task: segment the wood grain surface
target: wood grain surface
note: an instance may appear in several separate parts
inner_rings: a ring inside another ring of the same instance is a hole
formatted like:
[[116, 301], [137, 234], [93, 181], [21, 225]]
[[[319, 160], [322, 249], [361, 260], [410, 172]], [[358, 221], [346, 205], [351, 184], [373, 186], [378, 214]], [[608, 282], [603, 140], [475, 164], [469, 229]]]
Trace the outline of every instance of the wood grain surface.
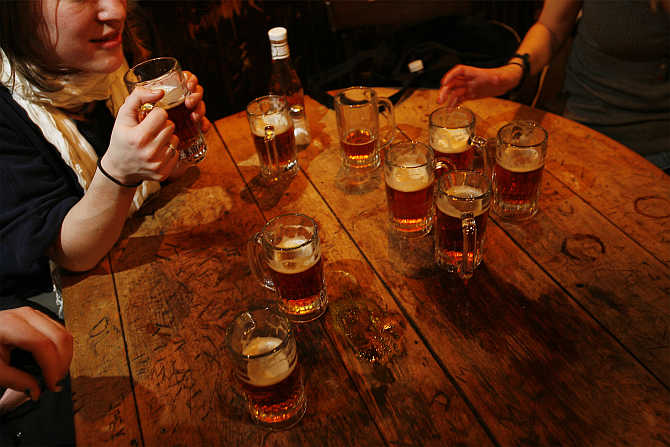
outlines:
[[[477, 116], [477, 133], [491, 139], [502, 124], [516, 118], [534, 119], [550, 132], [539, 214], [522, 224], [503, 222], [491, 214], [484, 261], [467, 285], [434, 266], [432, 234], [409, 240], [389, 229], [382, 169], [362, 176], [341, 168], [335, 113], [308, 98], [306, 106], [314, 141], [299, 156], [300, 171], [294, 179], [264, 188], [258, 180], [258, 162], [244, 112], [221, 119], [208, 135], [208, 158], [176, 182], [168, 185], [130, 221], [108, 259], [92, 272], [64, 277], [67, 327], [75, 334], [75, 356], [71, 370], [78, 445], [210, 446], [478, 446], [489, 445], [652, 446], [670, 443], [670, 178], [625, 147], [575, 122], [504, 100], [490, 99], [467, 102]], [[261, 287], [248, 268], [246, 241], [271, 217], [288, 212], [302, 212], [319, 223], [329, 302], [328, 312], [318, 321], [297, 326], [296, 334], [308, 401], [306, 417], [289, 431], [268, 432], [253, 425], [232, 379], [224, 340], [225, 328], [237, 312], [273, 301], [272, 293]], [[436, 108], [436, 91], [419, 90], [395, 109], [399, 139], [410, 138], [427, 142], [428, 115]]]

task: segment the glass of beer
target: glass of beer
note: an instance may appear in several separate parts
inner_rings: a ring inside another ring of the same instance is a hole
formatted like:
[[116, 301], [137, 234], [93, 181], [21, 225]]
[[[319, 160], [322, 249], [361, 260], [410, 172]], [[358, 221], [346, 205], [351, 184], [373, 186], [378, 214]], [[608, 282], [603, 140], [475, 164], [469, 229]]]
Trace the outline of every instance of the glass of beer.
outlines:
[[[345, 168], [363, 168], [374, 169], [380, 165], [380, 146], [389, 143], [392, 139], [395, 126], [392, 103], [386, 98], [378, 97], [375, 91], [371, 88], [358, 86], [348, 88], [337, 94], [334, 100], [343, 164]], [[390, 130], [385, 135], [380, 135], [380, 114], [387, 120], [386, 128]], [[380, 104], [384, 106], [387, 113], [380, 113], [379, 108]]]
[[475, 115], [471, 110], [460, 105], [455, 107], [445, 107], [439, 108], [432, 112], [429, 118], [429, 138], [431, 148], [435, 151], [435, 155], [438, 160], [448, 162], [457, 169], [464, 170], [478, 170], [487, 171], [486, 160], [486, 147], [487, 141], [482, 137], [475, 136]]
[[448, 271], [457, 273], [460, 277], [466, 280], [473, 276], [475, 268], [482, 262], [485, 240], [485, 234], [491, 197], [490, 183], [486, 174], [477, 171], [457, 170], [448, 172], [441, 176], [438, 185], [436, 220], [435, 227], [435, 259], [437, 264]]
[[184, 106], [185, 99], [190, 93], [186, 86], [179, 62], [174, 57], [160, 57], [147, 60], [136, 65], [127, 72], [123, 78], [130, 93], [139, 86], [154, 90], [164, 90], [164, 95], [157, 104], [143, 104], [140, 110], [140, 120], [152, 108], [156, 106], [160, 107], [167, 111], [168, 117], [175, 125], [175, 134], [179, 139], [179, 159], [194, 163], [202, 161], [206, 155], [207, 147], [198, 123], [194, 122], [190, 116], [191, 112]]
[[290, 322], [282, 315], [271, 309], [265, 308], [246, 311], [239, 314], [227, 328], [226, 341], [229, 355], [234, 365], [234, 376], [247, 401], [252, 420], [263, 427], [276, 430], [288, 428], [298, 423], [305, 413], [306, 401], [302, 376], [299, 364], [294, 333]]
[[496, 161], [493, 173], [493, 211], [503, 219], [516, 220], [521, 220], [530, 218], [536, 214], [539, 208], [539, 200], [541, 188], [541, 180], [546, 156], [548, 135], [546, 130], [533, 121], [514, 121], [505, 125], [498, 131], [496, 145]]
[[435, 162], [433, 152], [428, 146], [419, 142], [402, 142], [392, 144], [385, 154], [384, 173], [387, 201], [391, 225], [396, 230], [407, 235], [414, 235], [418, 236], [429, 233], [432, 227], [434, 207]]
[[315, 320], [323, 314], [327, 307], [327, 296], [317, 223], [310, 217], [300, 214], [283, 214], [272, 219], [248, 242], [248, 256], [251, 269], [263, 286], [274, 291], [278, 298], [279, 310], [294, 322], [301, 323]]
[[294, 126], [291, 118], [288, 104], [283, 96], [269, 95], [254, 99], [248, 105], [246, 109], [247, 116], [253, 141], [260, 160], [261, 181], [266, 184], [270, 184], [279, 180], [284, 177], [294, 176], [298, 172], [297, 150], [294, 133]]

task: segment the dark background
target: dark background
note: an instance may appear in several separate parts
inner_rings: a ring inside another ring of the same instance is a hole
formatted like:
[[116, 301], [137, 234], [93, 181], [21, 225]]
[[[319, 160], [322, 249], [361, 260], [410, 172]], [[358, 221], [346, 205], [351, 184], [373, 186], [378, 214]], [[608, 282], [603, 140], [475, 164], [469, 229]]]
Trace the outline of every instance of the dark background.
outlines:
[[[267, 30], [275, 26], [287, 27], [292, 60], [307, 94], [354, 85], [400, 85], [408, 78], [406, 63], [420, 56], [424, 61], [426, 72], [418, 84], [423, 87], [436, 88], [443, 73], [456, 63], [466, 63], [483, 67], [501, 65], [518, 46], [515, 34], [522, 37], [536, 19], [542, 4], [541, 0], [510, 1], [426, 0], [346, 0], [256, 1], [228, 0], [166, 1], [136, 0], [134, 7], [142, 25], [142, 38], [153, 56], [171, 55], [178, 58], [184, 68], [197, 74], [205, 90], [208, 117], [212, 120], [243, 110], [251, 99], [266, 93], [271, 61]], [[525, 102], [528, 98], [514, 98]]]

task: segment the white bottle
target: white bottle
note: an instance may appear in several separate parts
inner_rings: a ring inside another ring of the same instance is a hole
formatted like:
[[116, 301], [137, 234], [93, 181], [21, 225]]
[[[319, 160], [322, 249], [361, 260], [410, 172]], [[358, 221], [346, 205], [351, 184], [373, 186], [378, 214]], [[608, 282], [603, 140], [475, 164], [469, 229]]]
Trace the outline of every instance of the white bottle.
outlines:
[[294, 131], [295, 139], [298, 150], [306, 148], [311, 143], [311, 134], [305, 112], [303, 87], [290, 59], [290, 53], [287, 38], [287, 30], [282, 27], [276, 27], [269, 30], [268, 34], [271, 46], [272, 60], [272, 67], [269, 90], [270, 93], [285, 96], [290, 109], [290, 114], [294, 124]]

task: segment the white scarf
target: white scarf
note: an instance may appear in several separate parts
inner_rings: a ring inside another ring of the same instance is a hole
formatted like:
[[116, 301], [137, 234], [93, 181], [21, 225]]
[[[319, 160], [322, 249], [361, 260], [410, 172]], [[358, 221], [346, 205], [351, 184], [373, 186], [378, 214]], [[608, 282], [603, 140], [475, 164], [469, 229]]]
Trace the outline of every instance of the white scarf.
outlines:
[[[74, 172], [82, 188], [86, 191], [95, 173], [98, 156], [88, 141], [79, 131], [73, 119], [67, 116], [60, 108], [75, 108], [94, 101], [107, 100], [107, 106], [115, 117], [128, 94], [123, 78], [128, 66], [125, 60], [119, 69], [110, 74], [76, 74], [59, 76], [56, 80], [64, 87], [56, 92], [45, 92], [30, 83], [20, 73], [16, 72], [12, 83], [11, 68], [4, 51], [0, 49], [2, 60], [2, 73], [0, 82], [12, 91], [12, 97], [26, 112], [28, 116], [41, 130], [44, 136], [59, 152], [63, 160]], [[144, 181], [136, 190], [128, 215], [133, 214], [149, 196], [160, 189], [160, 183], [153, 181]]]

